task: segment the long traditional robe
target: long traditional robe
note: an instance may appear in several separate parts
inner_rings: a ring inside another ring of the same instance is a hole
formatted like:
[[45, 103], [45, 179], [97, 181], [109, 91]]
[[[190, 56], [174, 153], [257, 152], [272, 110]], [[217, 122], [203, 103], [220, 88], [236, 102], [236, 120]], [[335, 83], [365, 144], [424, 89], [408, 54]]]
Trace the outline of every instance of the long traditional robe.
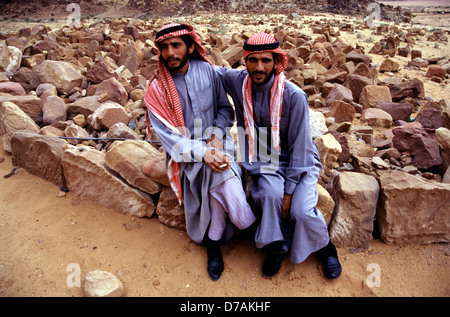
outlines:
[[[257, 230], [255, 240], [257, 247], [261, 248], [272, 242], [283, 240], [287, 242], [290, 247], [290, 258], [292, 262], [299, 263], [303, 261], [312, 253], [327, 245], [329, 237], [324, 217], [316, 207], [318, 195], [315, 187], [322, 167], [317, 148], [311, 137], [309, 121], [309, 110], [307, 96], [303, 91], [293, 84], [286, 80], [283, 98], [280, 126], [280, 152], [273, 150], [270, 115], [270, 89], [274, 79], [273, 75], [269, 82], [262, 86], [252, 85], [253, 115], [256, 130], [255, 159], [250, 163], [248, 159], [248, 139], [245, 134], [242, 87], [247, 70], [238, 71], [225, 68], [216, 68], [227, 93], [232, 97], [234, 103], [239, 134], [240, 156], [243, 161], [242, 166], [253, 179], [251, 194], [255, 206], [262, 215], [261, 223]], [[282, 221], [281, 216], [281, 211], [284, 193], [293, 195], [289, 221]]]
[[[232, 160], [231, 170], [227, 170], [220, 173], [213, 172], [202, 160], [207, 149], [206, 142], [212, 134], [226, 138], [227, 130], [234, 124], [234, 112], [218, 76], [213, 67], [205, 61], [192, 59], [189, 63], [188, 71], [184, 74], [180, 73], [172, 74], [173, 79], [181, 102], [186, 130], [186, 136], [172, 131], [150, 112], [148, 112], [151, 123], [166, 150], [168, 161], [171, 157], [175, 162], [180, 163], [180, 172], [187, 231], [188, 235], [197, 243], [201, 243], [208, 228], [211, 218], [209, 198], [210, 190], [236, 175], [240, 177], [240, 169], [236, 162]], [[225, 143], [225, 152], [234, 158], [235, 144], [232, 139], [228, 138]], [[233, 229], [229, 221], [224, 236], [225, 240], [230, 237]]]

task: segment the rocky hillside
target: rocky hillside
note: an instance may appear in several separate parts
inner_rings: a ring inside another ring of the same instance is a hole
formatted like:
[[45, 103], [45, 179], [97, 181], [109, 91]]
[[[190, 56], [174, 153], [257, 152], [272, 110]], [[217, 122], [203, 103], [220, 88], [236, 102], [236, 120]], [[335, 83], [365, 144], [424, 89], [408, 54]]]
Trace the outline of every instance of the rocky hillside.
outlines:
[[[374, 2], [373, 0], [352, 1], [314, 0], [271, 0], [265, 1], [209, 0], [189, 1], [175, 0], [85, 0], [80, 1], [62, 0], [57, 2], [48, 0], [39, 1], [33, 0], [25, 2], [17, 0], [4, 0], [0, 10], [0, 17], [15, 18], [21, 19], [26, 18], [40, 18], [44, 19], [63, 18], [68, 15], [67, 6], [72, 3], [76, 3], [80, 5], [81, 16], [89, 16], [98, 15], [115, 17], [122, 16], [140, 18], [146, 17], [184, 15], [218, 11], [223, 12], [255, 14], [295, 13], [330, 12], [355, 16], [366, 16], [371, 13], [367, 9], [368, 4]], [[400, 8], [381, 5], [381, 19], [389, 21], [401, 21], [406, 22], [411, 18], [411, 14], [407, 12], [402, 12]]]

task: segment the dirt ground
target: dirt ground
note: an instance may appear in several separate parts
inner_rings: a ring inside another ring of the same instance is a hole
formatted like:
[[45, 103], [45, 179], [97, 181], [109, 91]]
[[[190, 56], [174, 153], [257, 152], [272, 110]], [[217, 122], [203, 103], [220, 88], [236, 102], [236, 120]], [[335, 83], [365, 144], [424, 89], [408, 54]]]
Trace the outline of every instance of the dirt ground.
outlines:
[[[87, 199], [69, 192], [62, 196], [59, 187], [21, 169], [14, 175], [8, 178], [2, 177], [13, 170], [11, 158], [0, 148], [0, 157], [6, 158], [0, 166], [0, 296], [27, 297], [83, 297], [83, 280], [88, 272], [96, 269], [108, 271], [118, 276], [125, 286], [127, 297], [155, 296], [188, 297], [272, 297], [329, 296], [336, 297], [395, 296], [402, 297], [416, 296], [433, 297], [450, 295], [450, 248], [448, 244], [414, 245], [388, 245], [379, 240], [374, 240], [368, 250], [360, 251], [344, 248], [338, 250], [343, 269], [342, 275], [336, 280], [331, 281], [324, 278], [320, 264], [313, 254], [302, 264], [294, 264], [286, 259], [279, 274], [270, 280], [261, 276], [261, 266], [265, 255], [254, 246], [253, 242], [237, 236], [222, 248], [226, 270], [217, 282], [210, 281], [206, 271], [206, 249], [190, 241], [186, 233], [161, 225], [157, 219], [135, 218], [115, 212]], [[72, 287], [74, 272], [72, 262], [80, 267], [81, 285]]]
[[[99, 269], [113, 273], [124, 283], [127, 297], [403, 297], [450, 297], [450, 245], [442, 243], [426, 245], [389, 245], [379, 240], [373, 240], [368, 250], [356, 250], [349, 248], [337, 248], [344, 271], [337, 280], [327, 280], [323, 275], [320, 264], [313, 254], [302, 264], [294, 264], [286, 259], [279, 274], [270, 280], [261, 276], [261, 270], [264, 254], [254, 246], [254, 242], [237, 236], [222, 248], [226, 270], [216, 283], [209, 279], [206, 269], [206, 249], [192, 242], [186, 233], [163, 225], [155, 218], [134, 218], [116, 212], [70, 192], [64, 194], [57, 186], [20, 169], [17, 174], [4, 178], [13, 168], [11, 157], [0, 148], [0, 184], [0, 297], [82, 297], [84, 277], [90, 271]], [[400, 70], [394, 77], [417, 77], [424, 81], [426, 95], [435, 99], [450, 98], [448, 85], [441, 86], [424, 77], [425, 71]], [[424, 40], [416, 44], [415, 48], [423, 49], [423, 57], [450, 55], [449, 45], [438, 45]], [[368, 49], [381, 37], [366, 33], [373, 40], [366, 42], [355, 38], [356, 34], [343, 34], [344, 40], [358, 41]], [[74, 267], [79, 267], [80, 285], [73, 285]], [[372, 55], [375, 63], [380, 63], [384, 57]], [[407, 58], [397, 57], [403, 65], [407, 63]]]

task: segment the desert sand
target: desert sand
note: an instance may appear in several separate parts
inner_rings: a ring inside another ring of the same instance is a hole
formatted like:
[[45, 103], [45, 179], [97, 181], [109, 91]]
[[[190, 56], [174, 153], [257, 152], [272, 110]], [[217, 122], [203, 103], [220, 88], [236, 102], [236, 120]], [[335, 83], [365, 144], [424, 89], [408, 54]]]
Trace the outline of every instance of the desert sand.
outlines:
[[[337, 248], [343, 269], [342, 275], [336, 280], [327, 280], [323, 275], [319, 262], [313, 254], [303, 263], [295, 264], [286, 259], [278, 275], [268, 280], [260, 273], [265, 254], [256, 248], [253, 241], [237, 235], [222, 248], [226, 268], [220, 279], [215, 282], [209, 279], [206, 269], [206, 249], [190, 240], [186, 232], [164, 226], [155, 218], [133, 218], [106, 208], [86, 198], [77, 196], [70, 192], [65, 193], [57, 186], [31, 174], [23, 169], [18, 169], [16, 174], [5, 178], [14, 168], [9, 154], [0, 147], [0, 272], [0, 297], [83, 297], [83, 283], [85, 275], [91, 270], [104, 270], [114, 274], [125, 284], [125, 297], [240, 297], [410, 297], [450, 297], [450, 245], [443, 243], [424, 245], [389, 245], [375, 238], [367, 250], [357, 250], [350, 248]], [[436, 84], [425, 77], [425, 71], [403, 70], [393, 75], [399, 78], [406, 76], [423, 80], [426, 94], [436, 100], [450, 97], [448, 84]], [[366, 53], [381, 36], [373, 35], [371, 30], [358, 30], [354, 33], [340, 32], [344, 42], [352, 41], [366, 47]], [[415, 48], [422, 50], [424, 57], [450, 55], [449, 43], [436, 45], [424, 39], [415, 44]], [[74, 265], [80, 268], [80, 286], [68, 283], [68, 278], [73, 272]], [[311, 19], [335, 19], [340, 17], [318, 14]], [[384, 57], [371, 54], [374, 63], [379, 64]], [[408, 58], [397, 57], [404, 66]], [[389, 74], [380, 74], [380, 79]]]

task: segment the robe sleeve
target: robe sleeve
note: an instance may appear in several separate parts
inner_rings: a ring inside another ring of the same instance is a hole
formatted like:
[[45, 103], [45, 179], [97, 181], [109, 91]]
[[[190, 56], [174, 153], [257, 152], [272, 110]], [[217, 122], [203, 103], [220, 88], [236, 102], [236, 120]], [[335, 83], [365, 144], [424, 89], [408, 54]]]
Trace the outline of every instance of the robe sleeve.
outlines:
[[[180, 133], [173, 131], [165, 125], [149, 111], [147, 110], [152, 125], [166, 151], [172, 158], [176, 162], [202, 162], [204, 155], [208, 149], [205, 142], [201, 140], [190, 139], [190, 135], [185, 136]], [[188, 129], [186, 133], [189, 133]]]
[[214, 70], [212, 73], [213, 79], [213, 83], [215, 91], [215, 97], [217, 101], [217, 113], [216, 117], [214, 121], [214, 126], [222, 130], [222, 136], [226, 136], [226, 129], [231, 127], [234, 123], [235, 119], [234, 110], [228, 98], [228, 96], [225, 90], [220, 77]]
[[317, 148], [312, 138], [310, 129], [309, 106], [306, 94], [300, 91], [294, 91], [289, 97], [287, 105], [283, 104], [283, 106], [289, 106], [289, 121], [287, 138], [289, 150], [289, 165], [286, 172], [284, 191], [287, 194], [293, 194], [294, 191], [297, 185], [307, 173], [312, 171], [316, 167], [318, 154], [316, 154]]

